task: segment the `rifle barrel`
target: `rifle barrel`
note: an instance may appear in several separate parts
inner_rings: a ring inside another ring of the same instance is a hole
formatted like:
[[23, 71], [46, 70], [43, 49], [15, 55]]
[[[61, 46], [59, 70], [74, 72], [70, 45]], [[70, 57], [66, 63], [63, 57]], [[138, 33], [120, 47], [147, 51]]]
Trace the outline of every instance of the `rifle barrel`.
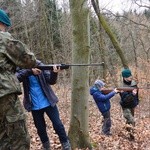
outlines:
[[52, 64], [39, 66], [35, 67], [38, 68], [42, 70], [53, 70], [54, 65], [55, 66], [60, 67], [61, 71], [63, 69], [69, 69], [69, 67], [74, 66], [99, 66], [104, 64], [104, 62], [100, 63], [96, 63], [86, 64]]
[[104, 62], [100, 63], [96, 63], [86, 64], [67, 64], [65, 65], [72, 66], [99, 66], [104, 64]]

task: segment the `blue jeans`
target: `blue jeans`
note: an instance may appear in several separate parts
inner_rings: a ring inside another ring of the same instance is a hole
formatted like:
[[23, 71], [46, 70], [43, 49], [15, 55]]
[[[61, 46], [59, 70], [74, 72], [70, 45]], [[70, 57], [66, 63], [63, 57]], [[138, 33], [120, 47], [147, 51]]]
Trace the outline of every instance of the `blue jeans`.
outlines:
[[55, 131], [58, 136], [61, 143], [67, 142], [68, 138], [66, 134], [66, 132], [63, 124], [62, 123], [61, 119], [60, 121], [59, 112], [57, 107], [56, 105], [53, 107], [49, 106], [45, 108], [38, 110], [32, 110], [32, 114], [35, 126], [37, 128], [37, 132], [42, 142], [43, 143], [47, 142], [49, 140], [46, 130], [46, 124], [44, 116], [44, 114], [45, 112], [51, 121], [53, 126], [53, 127]]
[[111, 124], [110, 111], [108, 111], [102, 114], [103, 116], [103, 120], [104, 118], [102, 128], [102, 133], [107, 135], [108, 134], [110, 133]]

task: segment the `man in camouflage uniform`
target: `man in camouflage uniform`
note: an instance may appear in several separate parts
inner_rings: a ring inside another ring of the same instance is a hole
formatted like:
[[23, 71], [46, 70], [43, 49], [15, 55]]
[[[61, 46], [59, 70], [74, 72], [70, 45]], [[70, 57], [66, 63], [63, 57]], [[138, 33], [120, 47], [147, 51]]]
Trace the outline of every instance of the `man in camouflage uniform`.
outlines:
[[33, 54], [34, 53], [29, 52], [29, 51], [25, 45], [19, 41], [14, 39], [11, 35], [10, 33], [6, 32], [6, 28], [12, 25], [9, 18], [6, 13], [2, 10], [0, 8], [0, 150], [29, 150], [30, 148], [30, 140], [29, 135], [27, 131], [25, 119], [25, 115], [23, 111], [22, 107], [18, 98], [18, 95], [21, 94], [21, 90], [20, 85], [15, 75], [16, 67], [17, 66], [25, 68], [31, 68], [35, 66], [36, 62], [36, 60]]
[[133, 80], [132, 74], [130, 69], [125, 69], [122, 71], [123, 83], [122, 87], [134, 87], [136, 88], [132, 90], [134, 91], [127, 92], [129, 91], [123, 92], [121, 92], [120, 95], [121, 97], [120, 104], [122, 108], [124, 117], [126, 120], [127, 125], [130, 125], [125, 128], [129, 131], [131, 131], [132, 127], [136, 126], [135, 125], [134, 114], [135, 109], [139, 102], [138, 95], [138, 93], [137, 84], [135, 80]]

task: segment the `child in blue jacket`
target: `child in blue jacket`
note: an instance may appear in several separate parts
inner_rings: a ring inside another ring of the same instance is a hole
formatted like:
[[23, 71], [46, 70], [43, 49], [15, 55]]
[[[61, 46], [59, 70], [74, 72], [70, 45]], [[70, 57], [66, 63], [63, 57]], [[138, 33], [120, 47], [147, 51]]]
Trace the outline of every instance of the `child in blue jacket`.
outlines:
[[111, 107], [110, 100], [113, 96], [119, 92], [117, 89], [114, 89], [113, 91], [108, 94], [103, 94], [101, 90], [105, 88], [104, 87], [105, 83], [104, 82], [100, 80], [96, 80], [94, 84], [90, 89], [90, 93], [93, 97], [93, 99], [94, 99], [97, 106], [103, 117], [104, 121], [103, 120], [102, 130], [102, 134], [107, 135], [107, 136], [111, 135], [110, 131], [111, 125], [110, 110]]

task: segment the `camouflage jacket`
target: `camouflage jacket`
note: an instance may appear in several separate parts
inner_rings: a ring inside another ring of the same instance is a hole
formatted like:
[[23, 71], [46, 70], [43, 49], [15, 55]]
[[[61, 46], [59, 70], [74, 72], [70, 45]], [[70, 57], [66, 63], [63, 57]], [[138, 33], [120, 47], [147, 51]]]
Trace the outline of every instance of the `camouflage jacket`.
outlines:
[[21, 94], [21, 88], [18, 80], [15, 75], [16, 67], [18, 66], [24, 68], [29, 68], [34, 67], [36, 63], [36, 59], [33, 53], [31, 53], [27, 47], [21, 42], [13, 38], [10, 33], [0, 31], [0, 98], [6, 95], [13, 93]]

